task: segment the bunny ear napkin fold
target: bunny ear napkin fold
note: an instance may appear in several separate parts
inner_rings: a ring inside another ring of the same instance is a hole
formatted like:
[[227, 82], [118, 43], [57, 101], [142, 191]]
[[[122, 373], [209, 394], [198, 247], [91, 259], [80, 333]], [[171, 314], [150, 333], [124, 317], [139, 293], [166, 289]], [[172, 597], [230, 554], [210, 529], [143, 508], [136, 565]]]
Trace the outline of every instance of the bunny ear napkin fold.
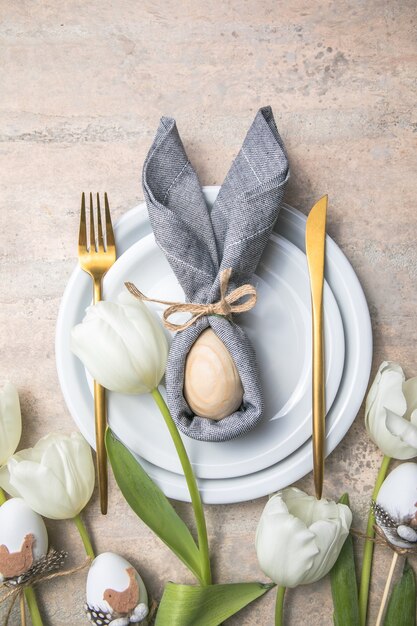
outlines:
[[[270, 107], [264, 107], [258, 111], [241, 148], [226, 177], [211, 212], [206, 204], [197, 175], [187, 157], [174, 119], [163, 116], [143, 168], [143, 187], [151, 224], [158, 244], [166, 256], [189, 302], [211, 305], [224, 298], [224, 270], [228, 270], [228, 293], [250, 282], [277, 218], [289, 173], [287, 156]], [[194, 439], [219, 442], [233, 439], [250, 431], [262, 417], [263, 401], [258, 377], [254, 350], [242, 328], [231, 317], [209, 314], [199, 316], [195, 323], [175, 334], [171, 345], [166, 372], [167, 401], [174, 420], [181, 431]], [[203, 330], [210, 326], [229, 351], [238, 370], [244, 391], [242, 404], [239, 410], [219, 421], [212, 420], [194, 415], [183, 396], [185, 362], [190, 349]]]

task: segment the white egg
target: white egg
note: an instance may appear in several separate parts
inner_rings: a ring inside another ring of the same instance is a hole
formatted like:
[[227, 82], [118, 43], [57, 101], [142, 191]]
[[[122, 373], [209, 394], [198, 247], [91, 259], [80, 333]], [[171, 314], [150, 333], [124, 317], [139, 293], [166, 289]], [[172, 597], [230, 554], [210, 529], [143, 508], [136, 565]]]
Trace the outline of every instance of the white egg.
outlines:
[[[86, 598], [88, 607], [111, 613], [116, 609], [108, 602], [113, 603], [118, 599], [113, 597], [124, 592], [128, 589], [131, 582], [129, 574], [129, 570], [133, 570], [135, 578], [139, 588], [138, 604], [143, 604], [148, 605], [148, 598], [146, 589], [142, 579], [136, 570], [126, 559], [115, 553], [107, 552], [97, 556], [92, 563], [87, 577], [86, 590]], [[112, 598], [109, 602], [105, 599], [105, 595], [109, 599], [109, 590], [111, 590]]]
[[[10, 566], [13, 570], [13, 558], [16, 562], [22, 560], [18, 553], [23, 556], [26, 549], [32, 555], [34, 563], [47, 553], [48, 547], [48, 537], [46, 528], [42, 517], [36, 513], [20, 498], [13, 498], [6, 501], [0, 508], [0, 551], [2, 555], [0, 561], [4, 559], [5, 555], [9, 554], [12, 561]], [[34, 537], [29, 539], [28, 543], [24, 545], [25, 538], [27, 538], [31, 535]], [[0, 574], [4, 574], [7, 578], [11, 575], [1, 572], [0, 566]]]
[[404, 519], [411, 518], [417, 514], [417, 463], [411, 462], [407, 462], [400, 465], [391, 472], [384, 481], [377, 496], [377, 503], [397, 522], [403, 521]]

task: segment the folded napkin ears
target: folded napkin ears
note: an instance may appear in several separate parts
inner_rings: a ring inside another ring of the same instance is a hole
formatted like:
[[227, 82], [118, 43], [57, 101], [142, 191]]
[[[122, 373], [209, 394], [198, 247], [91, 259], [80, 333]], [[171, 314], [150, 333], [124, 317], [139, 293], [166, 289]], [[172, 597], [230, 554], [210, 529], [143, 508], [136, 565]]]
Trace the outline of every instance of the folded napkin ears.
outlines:
[[[197, 176], [187, 156], [174, 120], [163, 116], [143, 168], [143, 187], [150, 219], [157, 242], [167, 258], [185, 293], [187, 301], [205, 304], [217, 302], [220, 296], [220, 275], [224, 269], [232, 269], [229, 291], [250, 282], [277, 218], [289, 173], [287, 155], [270, 107], [264, 107], [258, 111], [240, 150], [229, 171], [211, 211], [207, 207]], [[263, 403], [258, 377], [254, 350], [243, 330], [232, 320], [217, 316], [201, 317], [194, 325], [174, 335], [166, 369], [167, 401], [173, 417], [182, 432], [193, 438], [206, 441], [226, 441], [247, 433], [260, 421]], [[242, 405], [238, 411], [218, 422], [194, 415], [184, 398], [183, 391], [185, 360], [192, 346], [203, 330], [210, 326], [229, 350], [240, 376], [244, 392]]]

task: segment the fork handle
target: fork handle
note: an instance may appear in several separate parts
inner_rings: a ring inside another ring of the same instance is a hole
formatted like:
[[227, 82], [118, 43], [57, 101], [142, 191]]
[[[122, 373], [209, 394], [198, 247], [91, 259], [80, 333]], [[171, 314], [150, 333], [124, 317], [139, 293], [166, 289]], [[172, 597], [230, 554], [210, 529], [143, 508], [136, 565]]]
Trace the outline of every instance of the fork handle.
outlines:
[[[105, 433], [107, 425], [107, 416], [105, 390], [97, 381], [94, 381], [94, 396], [95, 418], [96, 448], [96, 461], [99, 490], [101, 512], [104, 516], [107, 512], [108, 498], [107, 456], [105, 445]], [[93, 298], [94, 304], [98, 302], [102, 299], [102, 294], [101, 279], [94, 279], [94, 285]]]
[[102, 285], [101, 278], [95, 278], [93, 282], [93, 300], [94, 304], [102, 300]]
[[107, 423], [106, 411], [105, 390], [100, 384], [94, 381], [94, 394], [95, 416], [96, 446], [96, 460], [101, 512], [104, 516], [107, 512], [107, 494], [108, 490], [107, 479], [107, 456], [105, 446], [105, 434]]

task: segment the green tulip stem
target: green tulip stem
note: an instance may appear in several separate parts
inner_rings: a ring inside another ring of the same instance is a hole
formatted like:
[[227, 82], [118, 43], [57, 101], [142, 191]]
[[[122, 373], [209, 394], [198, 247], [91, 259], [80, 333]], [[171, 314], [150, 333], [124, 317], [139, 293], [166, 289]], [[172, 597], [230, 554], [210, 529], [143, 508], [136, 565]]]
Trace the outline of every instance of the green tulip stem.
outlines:
[[212, 580], [209, 551], [207, 531], [203, 507], [196, 479], [189, 459], [184, 444], [163, 397], [156, 387], [151, 393], [165, 421], [176, 449], [181, 464], [187, 484], [194, 512], [198, 538], [198, 544], [202, 562], [202, 574], [201, 581], [203, 585], [208, 585], [212, 584]]
[[29, 586], [24, 589], [24, 594], [29, 611], [32, 624], [32, 626], [43, 626], [43, 622], [40, 614], [36, 598], [33, 588]]
[[6, 496], [3, 490], [0, 487], [0, 506], [6, 502]]
[[81, 538], [87, 555], [93, 559], [95, 558], [94, 552], [88, 532], [80, 514], [79, 514], [72, 518], [77, 528]]
[[[370, 581], [372, 565], [374, 546], [373, 539], [375, 535], [373, 527], [375, 522], [374, 512], [370, 507], [366, 532], [366, 536], [370, 538], [365, 540], [363, 555], [362, 568], [359, 593], [359, 603], [360, 625], [366, 626]], [[386, 475], [391, 459], [391, 458], [385, 455], [383, 458], [382, 463], [377, 476], [371, 500], [375, 501]]]
[[283, 626], [283, 610], [284, 598], [286, 590], [286, 587], [280, 586], [277, 589], [276, 603], [275, 608], [275, 626]]

